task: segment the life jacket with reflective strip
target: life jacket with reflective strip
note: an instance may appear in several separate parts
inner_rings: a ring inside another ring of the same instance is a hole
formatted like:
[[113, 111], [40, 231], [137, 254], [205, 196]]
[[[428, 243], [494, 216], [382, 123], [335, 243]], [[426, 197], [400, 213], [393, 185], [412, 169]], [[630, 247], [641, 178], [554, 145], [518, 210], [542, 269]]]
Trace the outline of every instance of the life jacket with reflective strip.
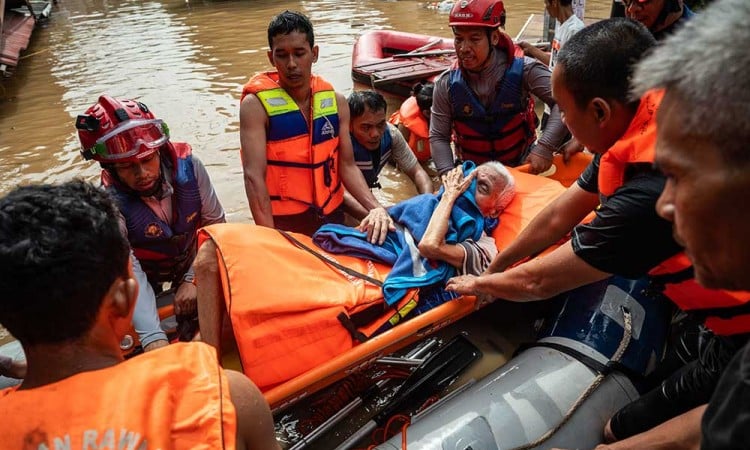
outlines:
[[192, 342], [174, 344], [135, 357], [103, 369], [81, 372], [53, 383], [31, 389], [20, 390], [15, 387], [0, 391], [0, 413], [3, 419], [0, 435], [3, 448], [52, 449], [156, 449], [189, 450], [236, 449], [236, 410], [230, 397], [228, 379], [218, 363], [215, 349], [203, 343]]
[[524, 95], [522, 88], [524, 61], [523, 51], [513, 43], [507, 35], [501, 33], [501, 40], [496, 50], [505, 52], [509, 63], [504, 75], [497, 85], [495, 97], [489, 109], [485, 108], [465, 81], [462, 71], [457, 65], [449, 73], [449, 91], [454, 124], [455, 143], [463, 159], [474, 161], [478, 164], [491, 160], [496, 160], [508, 165], [515, 166], [524, 152], [536, 139], [537, 117], [534, 110], [534, 102], [530, 95]]
[[344, 196], [339, 171], [339, 118], [335, 91], [329, 83], [318, 76], [311, 75], [311, 115], [312, 123], [309, 127], [305, 116], [288, 93], [278, 85], [278, 72], [268, 72], [254, 75], [243, 88], [242, 98], [253, 93], [260, 101], [268, 116], [267, 142], [266, 146], [267, 156], [266, 183], [274, 216], [299, 214], [312, 209], [323, 215], [328, 215], [341, 205]]
[[386, 129], [381, 138], [380, 144], [378, 149], [374, 151], [369, 150], [359, 143], [352, 133], [351, 136], [355, 161], [358, 167], [364, 176], [367, 183], [370, 188], [381, 188], [378, 178], [379, 174], [382, 169], [391, 158], [392, 154], [392, 140], [389, 125], [386, 125]]
[[[663, 262], [649, 272], [651, 277], [652, 287], [661, 291], [682, 309], [704, 320], [705, 325], [715, 333], [721, 335], [737, 334], [750, 332], [750, 293], [745, 292], [708, 289], [701, 286], [696, 282], [693, 276], [692, 264], [684, 253], [680, 253]], [[656, 114], [663, 95], [663, 91], [652, 91], [643, 96], [637, 111], [623, 137], [601, 157], [598, 180], [600, 192], [605, 198], [613, 194], [619, 186], [625, 183], [626, 171], [629, 165], [643, 163], [649, 164], [654, 163], [656, 134]]]
[[[162, 220], [135, 192], [123, 188], [121, 184], [114, 179], [107, 170], [102, 170], [102, 183], [115, 199], [119, 209], [125, 219], [131, 248], [151, 283], [179, 280], [192, 264], [197, 251], [196, 232], [201, 225], [201, 202], [200, 191], [193, 164], [191, 146], [186, 143], [174, 142], [167, 146], [172, 175], [172, 224]], [[169, 165], [162, 163], [162, 170], [169, 170]]]
[[398, 111], [394, 112], [389, 119], [390, 123], [397, 126], [401, 124], [410, 131], [408, 145], [419, 161], [423, 162], [429, 160], [431, 156], [431, 151], [429, 141], [429, 124], [419, 108], [416, 97], [411, 96], [402, 103]]

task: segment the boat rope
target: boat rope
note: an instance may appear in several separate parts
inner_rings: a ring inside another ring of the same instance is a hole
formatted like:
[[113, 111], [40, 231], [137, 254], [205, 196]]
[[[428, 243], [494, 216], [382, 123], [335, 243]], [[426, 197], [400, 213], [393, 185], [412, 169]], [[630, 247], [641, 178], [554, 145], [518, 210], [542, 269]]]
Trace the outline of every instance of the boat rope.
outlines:
[[[518, 447], [513, 448], [512, 450], [528, 450], [537, 447], [549, 439], [567, 423], [572, 416], [588, 397], [599, 387], [609, 373], [600, 371], [589, 386], [576, 400], [557, 425], [533, 441]], [[622, 338], [608, 365], [619, 362], [630, 342], [632, 337], [632, 317], [630, 312], [625, 306], [620, 306], [623, 314], [624, 329]]]

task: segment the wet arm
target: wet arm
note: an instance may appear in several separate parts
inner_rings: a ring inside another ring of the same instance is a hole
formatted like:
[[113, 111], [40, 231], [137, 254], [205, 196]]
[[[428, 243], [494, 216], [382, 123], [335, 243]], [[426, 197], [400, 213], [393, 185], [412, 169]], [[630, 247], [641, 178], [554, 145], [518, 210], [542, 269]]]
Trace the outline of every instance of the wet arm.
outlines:
[[360, 221], [366, 217], [369, 211], [362, 206], [349, 192], [345, 190], [343, 202], [346, 213], [347, 213], [357, 220]]
[[274, 226], [270, 199], [266, 182], [266, 169], [267, 165], [266, 154], [266, 129], [268, 125], [268, 118], [260, 101], [253, 95], [247, 95], [243, 100], [240, 107], [240, 135], [241, 151], [245, 190], [250, 208], [255, 224], [270, 227]]
[[236, 449], [241, 450], [251, 450], [255, 449], [280, 450], [281, 448], [276, 440], [273, 419], [270, 409], [261, 392], [244, 374], [226, 369], [225, 373], [228, 380], [231, 400], [236, 410], [237, 424]]
[[500, 272], [522, 259], [538, 253], [557, 242], [573, 229], [578, 223], [598, 205], [599, 201], [597, 194], [586, 191], [575, 183], [538, 214], [511, 244], [498, 254], [488, 269], [488, 273]]
[[433, 97], [433, 104], [431, 109], [429, 138], [432, 157], [439, 174], [442, 175], [454, 167], [454, 162], [453, 151], [451, 147], [452, 119], [450, 100], [448, 90], [448, 76], [445, 74], [436, 82]]
[[548, 299], [560, 293], [594, 282], [607, 278], [610, 274], [600, 271], [587, 263], [575, 254], [569, 241], [544, 257], [532, 260], [503, 272], [483, 275], [478, 277], [466, 276], [457, 277], [448, 281], [447, 289], [463, 294], [485, 295], [510, 301], [521, 302], [534, 301]]

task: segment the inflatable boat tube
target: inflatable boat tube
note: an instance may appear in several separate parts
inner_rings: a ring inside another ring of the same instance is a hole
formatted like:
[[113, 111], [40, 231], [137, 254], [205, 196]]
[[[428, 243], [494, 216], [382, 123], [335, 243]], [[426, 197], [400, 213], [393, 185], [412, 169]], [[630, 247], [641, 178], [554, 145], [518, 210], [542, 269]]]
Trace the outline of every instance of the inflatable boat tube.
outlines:
[[[648, 373], [662, 354], [671, 314], [671, 305], [667, 299], [649, 294], [646, 280], [636, 281], [614, 277], [574, 290], [561, 296], [562, 310], [537, 342], [524, 350], [510, 361], [460, 393], [434, 405], [428, 412], [417, 417], [406, 430], [407, 449], [476, 450], [574, 448], [592, 448], [601, 442], [603, 427], [610, 416], [623, 406], [638, 397], [639, 393], [633, 380]], [[401, 449], [402, 437], [401, 433], [376, 448], [382, 450]], [[612, 364], [610, 360], [618, 346], [628, 343], [618, 363]], [[630, 317], [632, 338], [624, 340], [625, 313]]]

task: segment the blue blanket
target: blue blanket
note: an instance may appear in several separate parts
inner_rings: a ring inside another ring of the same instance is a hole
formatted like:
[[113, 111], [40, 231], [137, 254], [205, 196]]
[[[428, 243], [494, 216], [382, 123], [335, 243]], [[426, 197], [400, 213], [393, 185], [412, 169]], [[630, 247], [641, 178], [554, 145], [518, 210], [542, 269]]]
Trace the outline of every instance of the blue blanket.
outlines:
[[[455, 275], [455, 268], [445, 262], [425, 259], [418, 253], [417, 245], [424, 235], [431, 216], [442, 195], [442, 190], [437, 194], [423, 194], [399, 203], [389, 208], [389, 214], [396, 223], [397, 230], [389, 233], [383, 245], [372, 244], [367, 241], [366, 233], [347, 226], [332, 224], [322, 226], [313, 236], [313, 242], [325, 251], [336, 254], [343, 254], [383, 262], [394, 267], [384, 282], [383, 291], [385, 301], [390, 305], [399, 301], [409, 289], [447, 282], [449, 278]], [[478, 240], [485, 229], [485, 221], [476, 204], [474, 193], [477, 187], [474, 180], [465, 193], [457, 199], [452, 210], [446, 239], [446, 243], [455, 244], [468, 239]], [[465, 176], [476, 168], [473, 163], [467, 161], [464, 165]]]

